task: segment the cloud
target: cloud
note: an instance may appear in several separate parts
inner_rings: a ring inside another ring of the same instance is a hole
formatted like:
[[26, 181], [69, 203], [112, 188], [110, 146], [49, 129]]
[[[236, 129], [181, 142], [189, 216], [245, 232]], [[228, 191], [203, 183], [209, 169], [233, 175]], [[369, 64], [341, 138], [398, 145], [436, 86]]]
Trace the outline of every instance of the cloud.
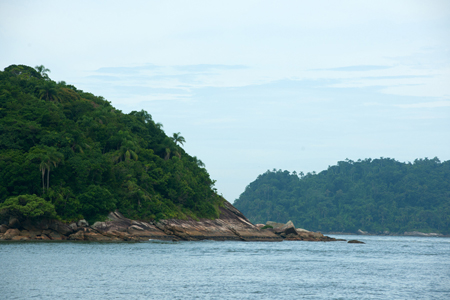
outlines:
[[394, 105], [394, 106], [402, 108], [433, 108], [450, 107], [450, 101], [448, 100], [441, 100], [443, 101], [425, 102], [409, 104], [404, 104]]
[[338, 71], [351, 72], [368, 71], [383, 70], [392, 68], [392, 66], [386, 66], [368, 65], [358, 65], [354, 66], [348, 66], [335, 68], [321, 69], [313, 69], [313, 71]]
[[203, 72], [215, 70], [233, 70], [246, 69], [250, 67], [243, 65], [233, 65], [213, 64], [198, 64], [196, 65], [175, 66], [177, 67], [174, 68], [181, 71], [192, 72]]
[[150, 70], [150, 71], [159, 69], [162, 67], [151, 64], [147, 64], [147, 65], [132, 67], [103, 67], [96, 70], [95, 72], [99, 73], [112, 74], [119, 74], [123, 75], [132, 74], [137, 74], [141, 72], [142, 71], [146, 71]]
[[397, 76], [374, 76], [360, 77], [359, 79], [375, 80], [392, 79], [403, 79], [422, 78], [432, 78], [435, 76], [427, 75], [399, 75]]

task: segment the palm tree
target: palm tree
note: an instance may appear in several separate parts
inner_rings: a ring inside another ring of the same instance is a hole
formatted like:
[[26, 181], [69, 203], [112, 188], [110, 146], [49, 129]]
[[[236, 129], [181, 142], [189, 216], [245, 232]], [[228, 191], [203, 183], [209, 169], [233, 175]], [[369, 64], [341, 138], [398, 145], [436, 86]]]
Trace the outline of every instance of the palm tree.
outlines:
[[51, 81], [45, 81], [42, 85], [38, 86], [38, 95], [40, 99], [44, 98], [45, 100], [58, 101], [60, 100], [58, 93], [57, 86]]
[[40, 170], [42, 174], [42, 179], [43, 191], [43, 195], [45, 192], [45, 174], [46, 170], [50, 168], [50, 166], [47, 161], [48, 161], [45, 156], [42, 156], [40, 166]]
[[138, 160], [138, 156], [136, 152], [135, 151], [138, 147], [134, 141], [133, 141], [131, 136], [129, 132], [125, 131], [119, 131], [119, 135], [122, 137], [122, 141], [120, 149], [117, 152], [118, 156], [114, 157], [114, 161], [119, 163], [122, 159], [122, 157], [123, 157], [125, 161], [129, 161], [132, 157], [136, 162]]
[[176, 133], [173, 133], [173, 137], [171, 138], [175, 143], [176, 146], [178, 143], [182, 145], [186, 142], [184, 138], [180, 134], [180, 132]]
[[64, 155], [55, 149], [57, 148], [44, 146], [44, 148], [37, 147], [32, 150], [28, 156], [28, 160], [39, 159], [41, 164], [39, 166], [42, 176], [43, 193], [45, 193], [45, 175], [47, 172], [47, 192], [49, 188], [49, 178], [50, 172], [52, 168], [56, 168], [60, 162], [64, 159]]
[[46, 69], [43, 65], [39, 65], [34, 68], [40, 73], [40, 74], [43, 78], [48, 79], [48, 75], [49, 74], [46, 74], [51, 72], [47, 67]]
[[49, 147], [46, 155], [47, 161], [47, 192], [49, 188], [49, 175], [52, 168], [56, 168], [59, 163], [64, 159], [64, 155], [56, 150], [54, 147]]

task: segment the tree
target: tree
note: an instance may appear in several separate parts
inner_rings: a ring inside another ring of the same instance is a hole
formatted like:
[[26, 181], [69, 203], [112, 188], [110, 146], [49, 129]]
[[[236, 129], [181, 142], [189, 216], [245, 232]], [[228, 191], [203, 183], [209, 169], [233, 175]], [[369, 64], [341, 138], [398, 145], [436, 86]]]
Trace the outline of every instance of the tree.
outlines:
[[180, 132], [176, 133], [173, 133], [173, 137], [171, 138], [174, 142], [176, 146], [178, 143], [182, 145], [186, 142], [184, 137], [181, 136]]
[[138, 160], [138, 156], [135, 151], [137, 151], [137, 147], [138, 148], [136, 144], [133, 140], [129, 132], [127, 131], [119, 131], [119, 135], [121, 136], [122, 140], [121, 146], [119, 150], [117, 151], [118, 155], [115, 156], [114, 159], [115, 162], [119, 162], [123, 159], [121, 158], [123, 157], [125, 161], [129, 161], [132, 157], [136, 162]]
[[57, 87], [55, 83], [51, 81], [46, 81], [41, 84], [41, 85], [37, 87], [38, 91], [38, 95], [39, 99], [40, 99], [44, 98], [45, 100], [54, 101], [59, 101], [60, 99]]
[[39, 166], [42, 176], [43, 195], [45, 192], [45, 173], [47, 173], [47, 191], [49, 188], [49, 182], [50, 172], [52, 168], [56, 168], [60, 162], [64, 159], [64, 155], [56, 150], [56, 148], [52, 147], [45, 146], [43, 147], [35, 147], [30, 150], [30, 154], [28, 155], [28, 159], [31, 160], [38, 159], [40, 162]]
[[43, 78], [47, 79], [49, 78], [47, 73], [50, 73], [51, 72], [50, 69], [46, 68], [42, 65], [39, 65], [34, 68], [40, 73], [40, 74]]

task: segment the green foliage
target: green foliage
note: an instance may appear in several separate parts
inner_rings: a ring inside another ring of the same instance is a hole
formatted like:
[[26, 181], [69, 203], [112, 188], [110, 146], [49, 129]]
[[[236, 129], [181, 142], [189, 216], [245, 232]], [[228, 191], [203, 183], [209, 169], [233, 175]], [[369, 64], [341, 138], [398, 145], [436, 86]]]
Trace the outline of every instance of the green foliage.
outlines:
[[125, 114], [111, 106], [105, 99], [80, 90], [62, 81], [57, 83], [48, 78], [48, 70], [43, 66], [31, 67], [13, 64], [0, 73], [0, 205], [8, 198], [26, 194], [36, 194], [54, 206], [59, 217], [68, 220], [84, 217], [92, 221], [100, 219], [112, 210], [118, 209], [128, 217], [145, 220], [172, 218], [218, 218], [218, 208], [223, 200], [217, 194], [212, 180], [200, 160], [190, 156], [180, 147], [186, 140], [178, 133], [169, 138], [164, 132], [160, 123], [155, 123], [149, 113], [143, 110]]
[[268, 229], [269, 228], [273, 229], [273, 226], [269, 225], [266, 225], [261, 228], [263, 230], [264, 229]]
[[37, 217], [41, 217], [56, 218], [57, 215], [54, 207], [51, 203], [46, 201], [46, 200], [35, 195], [20, 195], [20, 196], [8, 198], [4, 203], [0, 204], [0, 211], [3, 213], [8, 213], [12, 215], [28, 217], [32, 218]]
[[355, 232], [359, 229], [375, 233], [389, 232], [400, 233], [407, 231], [414, 231], [450, 233], [450, 161], [441, 162], [437, 159], [418, 159], [411, 163], [403, 163], [387, 158], [352, 161], [341, 161], [318, 174], [305, 174], [278, 170], [268, 171], [260, 176], [246, 188], [234, 204], [242, 212], [254, 223], [264, 223], [269, 220], [283, 223], [290, 219], [299, 227], [319, 231]]

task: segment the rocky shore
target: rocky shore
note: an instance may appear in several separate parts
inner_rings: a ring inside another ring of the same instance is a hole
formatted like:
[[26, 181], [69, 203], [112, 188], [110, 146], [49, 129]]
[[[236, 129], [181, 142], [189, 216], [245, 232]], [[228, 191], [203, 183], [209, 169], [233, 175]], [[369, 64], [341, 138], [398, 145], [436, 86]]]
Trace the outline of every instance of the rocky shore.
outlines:
[[295, 228], [295, 227], [292, 221], [288, 221], [286, 224], [269, 221], [265, 224], [259, 224], [255, 225], [260, 228], [262, 231], [271, 232], [285, 240], [298, 241], [320, 241], [324, 242], [335, 241], [344, 241], [346, 240], [332, 238], [328, 236], [326, 236], [319, 232], [314, 232], [299, 228]]
[[21, 220], [17, 217], [11, 216], [1, 221], [0, 230], [0, 240], [7, 241], [60, 241], [64, 240], [75, 241], [141, 241], [156, 240], [189, 241], [208, 240], [259, 241], [278, 241], [287, 240], [320, 241], [332, 241], [337, 240], [318, 233], [295, 228], [292, 223], [275, 225], [270, 228], [262, 229], [248, 221], [246, 217], [229, 203], [226, 201], [219, 218], [215, 220], [203, 219], [197, 220], [182, 220], [172, 219], [155, 222], [145, 222], [133, 220], [124, 217], [120, 212], [116, 211], [109, 214], [105, 222], [97, 222], [91, 225], [83, 219], [75, 223], [66, 224], [57, 220], [41, 219], [27, 219]]

